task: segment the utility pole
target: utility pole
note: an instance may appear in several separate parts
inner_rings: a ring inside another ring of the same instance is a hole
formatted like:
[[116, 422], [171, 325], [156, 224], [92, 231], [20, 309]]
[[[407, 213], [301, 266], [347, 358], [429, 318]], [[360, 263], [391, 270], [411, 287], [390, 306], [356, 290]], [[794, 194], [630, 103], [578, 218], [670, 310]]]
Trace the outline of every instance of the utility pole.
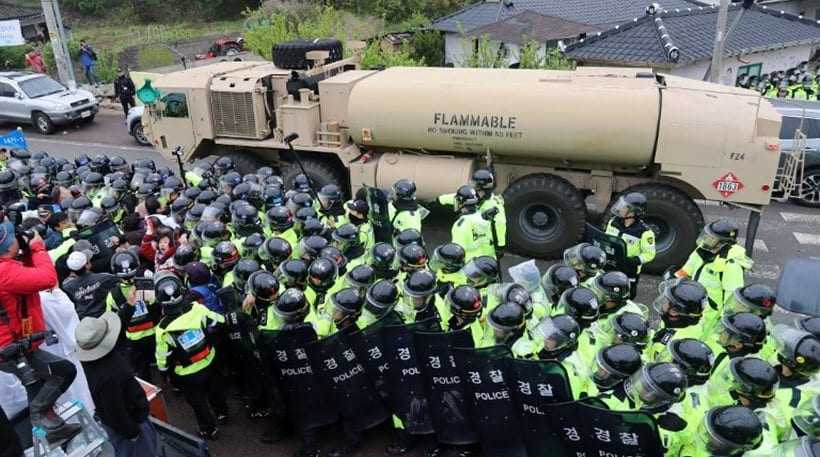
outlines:
[[728, 13], [730, 4], [730, 0], [720, 0], [717, 23], [717, 27], [714, 44], [712, 60], [709, 75], [709, 80], [714, 83], [721, 83], [723, 64], [724, 51], [727, 37], [726, 35], [727, 31]]
[[67, 46], [67, 41], [58, 3], [58, 0], [41, 0], [41, 3], [49, 33], [49, 37], [53, 50], [55, 62], [60, 80], [71, 89], [74, 90], [77, 86], [71, 61]]

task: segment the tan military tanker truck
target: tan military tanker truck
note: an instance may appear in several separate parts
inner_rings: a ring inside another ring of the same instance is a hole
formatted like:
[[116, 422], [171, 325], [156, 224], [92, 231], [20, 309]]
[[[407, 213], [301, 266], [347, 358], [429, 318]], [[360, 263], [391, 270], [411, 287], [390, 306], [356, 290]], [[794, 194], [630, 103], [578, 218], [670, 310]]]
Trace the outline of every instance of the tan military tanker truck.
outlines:
[[163, 97], [147, 108], [143, 120], [145, 134], [167, 159], [179, 145], [186, 160], [231, 155], [243, 173], [267, 164], [280, 168], [287, 182], [300, 172], [283, 139], [294, 132], [299, 136], [292, 144], [315, 184], [337, 183], [354, 192], [365, 185], [386, 188], [401, 177], [416, 180], [420, 199], [432, 199], [468, 181], [473, 170], [491, 160], [507, 205], [509, 247], [523, 255], [553, 259], [583, 236], [589, 199], [592, 207], [605, 208], [620, 193], [635, 190], [645, 193], [650, 203], [646, 221], [657, 231], [658, 257], [648, 270], [658, 272], [687, 258], [705, 221], [694, 199], [706, 199], [751, 208], [754, 214], [768, 204], [780, 154], [778, 139], [781, 119], [769, 103], [754, 92], [631, 68], [579, 68], [573, 71], [431, 68], [392, 68], [380, 71], [359, 70], [356, 57], [322, 64], [328, 53], [306, 53], [314, 64], [300, 70], [282, 69], [270, 62], [226, 62], [161, 76], [154, 84]]

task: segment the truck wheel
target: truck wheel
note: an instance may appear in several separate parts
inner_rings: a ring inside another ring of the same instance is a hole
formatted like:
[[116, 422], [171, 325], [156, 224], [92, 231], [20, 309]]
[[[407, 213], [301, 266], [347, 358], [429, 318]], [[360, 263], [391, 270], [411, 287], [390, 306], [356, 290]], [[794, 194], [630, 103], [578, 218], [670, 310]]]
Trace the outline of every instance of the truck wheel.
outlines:
[[262, 162], [249, 153], [237, 152], [233, 152], [223, 155], [232, 159], [234, 163], [236, 171], [242, 175], [255, 173], [260, 168], [264, 166]]
[[[645, 223], [655, 232], [656, 242], [656, 256], [654, 261], [645, 266], [642, 271], [653, 274], [661, 274], [670, 267], [683, 265], [695, 246], [697, 238], [704, 225], [704, 219], [701, 211], [695, 202], [687, 195], [679, 190], [667, 185], [651, 184], [644, 184], [627, 189], [623, 193], [639, 192], [647, 197], [647, 212], [644, 218]], [[605, 213], [605, 220], [609, 218], [611, 202]], [[617, 201], [618, 196], [614, 196], [613, 202]]]
[[151, 144], [150, 140], [146, 137], [143, 128], [142, 124], [138, 122], [135, 122], [131, 132], [132, 136], [133, 136], [139, 145], [144, 146], [150, 146]]
[[[342, 170], [335, 166], [330, 161], [302, 158], [301, 161], [307, 175], [314, 185], [316, 192], [325, 185], [330, 184], [336, 184], [344, 193], [346, 188], [346, 177]], [[291, 188], [294, 180], [297, 175], [303, 173], [297, 162], [292, 162], [283, 168], [282, 173], [282, 177], [287, 188]]]
[[342, 59], [343, 55], [343, 47], [341, 41], [334, 39], [318, 39], [314, 40], [299, 40], [275, 44], [272, 49], [272, 55], [274, 64], [279, 68], [286, 69], [303, 70], [313, 63], [306, 59], [306, 53], [315, 50], [322, 50], [329, 51], [330, 55], [326, 63], [336, 62]]
[[559, 258], [565, 249], [578, 242], [584, 232], [586, 211], [585, 203], [579, 191], [571, 183], [557, 176], [540, 174], [527, 176], [512, 183], [504, 193], [507, 210], [509, 243], [514, 251], [526, 257]]

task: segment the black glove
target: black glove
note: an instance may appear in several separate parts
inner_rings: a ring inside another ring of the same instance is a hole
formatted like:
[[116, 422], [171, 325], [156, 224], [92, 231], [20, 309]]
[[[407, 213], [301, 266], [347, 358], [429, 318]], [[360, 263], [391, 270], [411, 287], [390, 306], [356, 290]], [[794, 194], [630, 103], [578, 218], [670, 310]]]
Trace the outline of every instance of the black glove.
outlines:
[[487, 221], [492, 221], [499, 212], [498, 208], [493, 207], [493, 208], [488, 209], [481, 213], [483, 219]]

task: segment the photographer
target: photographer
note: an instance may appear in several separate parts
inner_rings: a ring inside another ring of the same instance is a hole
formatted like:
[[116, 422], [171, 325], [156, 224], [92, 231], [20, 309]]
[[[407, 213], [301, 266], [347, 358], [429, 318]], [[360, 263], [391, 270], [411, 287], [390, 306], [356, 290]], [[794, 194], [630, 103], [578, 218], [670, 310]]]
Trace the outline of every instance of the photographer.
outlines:
[[[77, 370], [70, 362], [38, 349], [46, 328], [38, 292], [55, 287], [57, 280], [57, 274], [40, 236], [35, 230], [20, 235], [20, 242], [11, 222], [3, 222], [0, 226], [0, 355], [0, 370], [10, 373], [18, 377], [27, 389], [32, 425], [45, 429], [48, 442], [56, 442], [69, 439], [79, 432], [80, 426], [67, 424], [55, 413], [53, 406], [57, 399], [72, 384]], [[23, 258], [17, 259], [22, 241], [28, 243]]]

